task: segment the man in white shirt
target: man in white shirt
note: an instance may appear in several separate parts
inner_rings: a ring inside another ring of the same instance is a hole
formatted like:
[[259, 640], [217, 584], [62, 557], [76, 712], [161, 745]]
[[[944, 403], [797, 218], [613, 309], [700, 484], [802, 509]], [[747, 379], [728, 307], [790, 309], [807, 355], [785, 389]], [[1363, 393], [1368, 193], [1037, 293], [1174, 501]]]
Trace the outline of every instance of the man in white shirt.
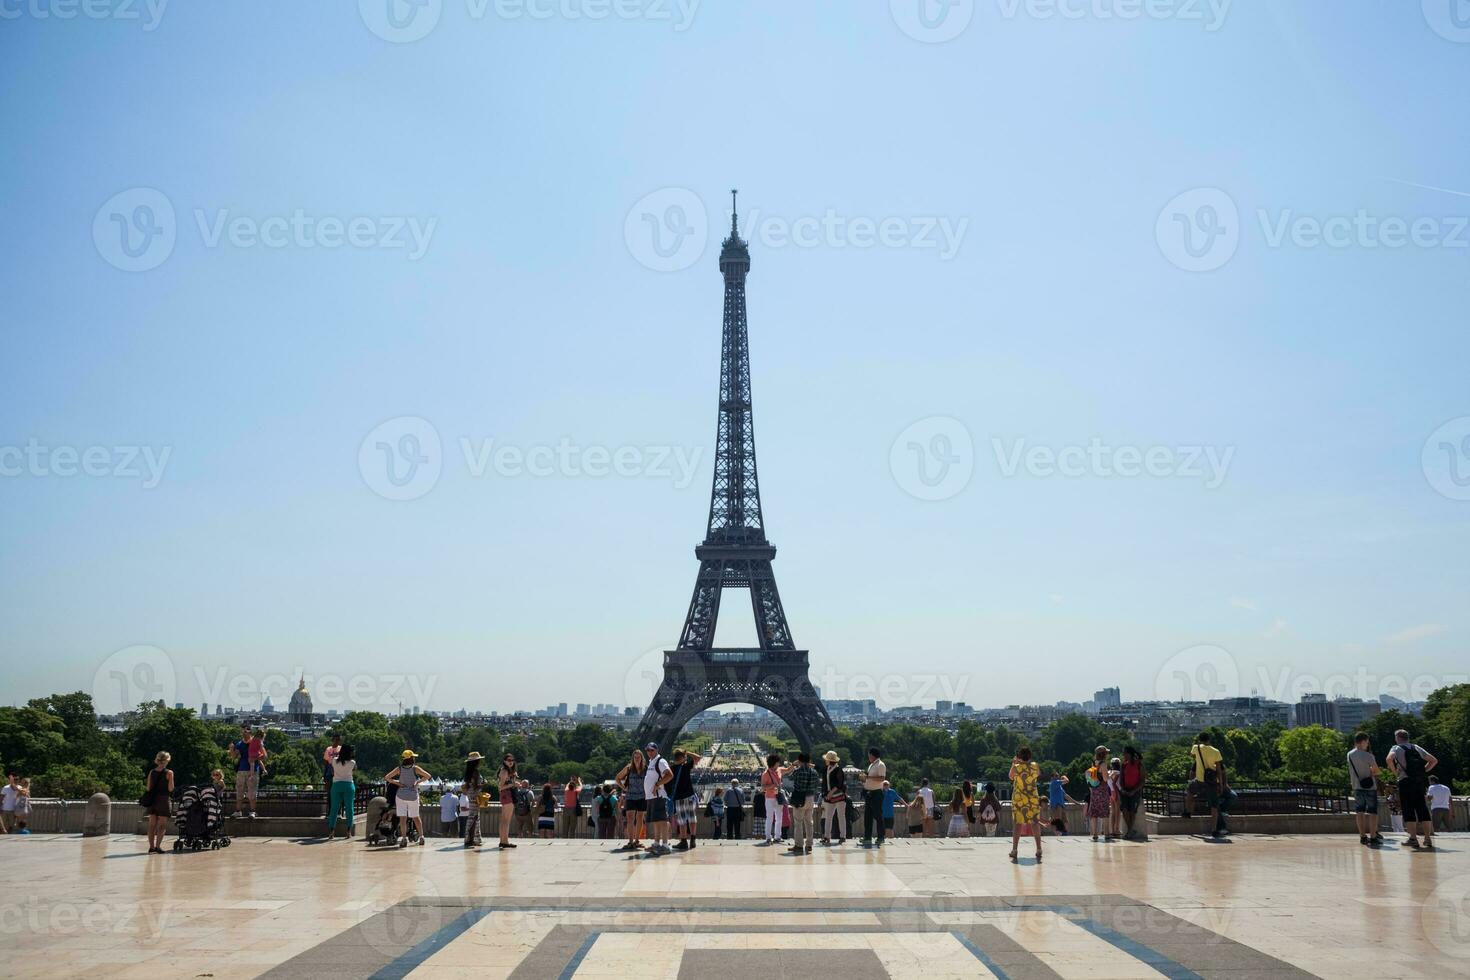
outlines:
[[647, 802], [647, 822], [653, 840], [647, 856], [655, 857], [673, 852], [668, 843], [670, 836], [670, 802], [666, 787], [672, 778], [672, 767], [659, 753], [659, 746], [651, 741], [645, 748], [647, 766], [644, 775], [645, 795]]
[[1450, 787], [1440, 782], [1437, 776], [1431, 775], [1428, 778], [1428, 785], [1426, 796], [1430, 810], [1433, 829], [1437, 831], [1450, 831], [1451, 795]]
[[458, 836], [459, 804], [459, 798], [456, 792], [450, 788], [446, 788], [441, 798], [441, 822], [445, 836]]
[[9, 771], [6, 785], [0, 788], [0, 833], [7, 833], [15, 829], [17, 824], [16, 811], [20, 795], [17, 772]]

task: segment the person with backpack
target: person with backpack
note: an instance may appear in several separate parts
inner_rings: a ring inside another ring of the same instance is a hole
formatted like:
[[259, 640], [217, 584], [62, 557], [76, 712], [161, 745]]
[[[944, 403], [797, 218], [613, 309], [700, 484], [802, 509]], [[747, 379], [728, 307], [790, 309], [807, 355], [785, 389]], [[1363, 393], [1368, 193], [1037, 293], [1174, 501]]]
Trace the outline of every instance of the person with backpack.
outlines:
[[737, 778], [732, 778], [729, 789], [724, 795], [726, 819], [726, 839], [733, 840], [741, 839], [745, 813], [744, 808], [745, 800], [744, 793]]
[[1396, 744], [1391, 748], [1387, 757], [1388, 766], [1395, 773], [1407, 835], [1406, 846], [1420, 850], [1419, 834], [1423, 835], [1423, 849], [1434, 850], [1432, 818], [1427, 805], [1428, 774], [1438, 763], [1438, 759], [1410, 740], [1408, 731], [1400, 729], [1395, 732]]
[[1092, 841], [1096, 842], [1103, 836], [1108, 836], [1106, 825], [1111, 813], [1111, 800], [1108, 767], [1109, 749], [1105, 746], [1099, 746], [1095, 749], [1093, 765], [1085, 771], [1085, 781], [1089, 790], [1086, 814]]
[[611, 783], [603, 785], [595, 797], [593, 803], [596, 815], [598, 838], [608, 840], [613, 839], [616, 822], [618, 799], [615, 787]]
[[984, 794], [978, 805], [977, 816], [977, 824], [985, 837], [994, 837], [997, 832], [1000, 820], [1001, 806], [993, 783], [987, 783], [983, 788]]
[[816, 800], [822, 784], [821, 778], [812, 765], [809, 753], [803, 751], [798, 754], [796, 766], [788, 771], [793, 785], [790, 803], [792, 815], [792, 834], [793, 846], [789, 849], [790, 853], [798, 855], [810, 855], [812, 851]]
[[645, 747], [647, 763], [644, 779], [647, 804], [647, 819], [652, 841], [647, 856], [656, 857], [672, 853], [672, 849], [668, 843], [670, 836], [670, 800], [667, 787], [673, 781], [673, 771], [668, 761], [661, 756], [658, 744], [650, 741]]
[[401, 762], [399, 766], [385, 775], [384, 781], [395, 790], [395, 814], [399, 819], [402, 829], [398, 844], [401, 848], [409, 845], [408, 829], [410, 822], [417, 831], [417, 846], [425, 846], [425, 831], [420, 809], [420, 794], [419, 785], [430, 780], [432, 775], [416, 764], [417, 756], [413, 750], [405, 749], [401, 754]]
[[1360, 843], [1367, 847], [1381, 845], [1382, 838], [1378, 831], [1378, 815], [1379, 803], [1377, 787], [1380, 769], [1371, 750], [1370, 739], [1366, 732], [1359, 731], [1353, 736], [1354, 748], [1347, 753], [1346, 759], [1354, 794], [1355, 819], [1360, 835]]

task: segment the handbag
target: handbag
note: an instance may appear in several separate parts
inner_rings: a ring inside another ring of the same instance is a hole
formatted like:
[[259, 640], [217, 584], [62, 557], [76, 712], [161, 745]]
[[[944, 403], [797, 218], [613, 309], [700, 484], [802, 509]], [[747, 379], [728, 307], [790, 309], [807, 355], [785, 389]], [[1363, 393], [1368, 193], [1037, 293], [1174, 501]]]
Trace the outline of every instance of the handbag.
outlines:
[[151, 807], [155, 801], [156, 791], [151, 770], [147, 776], [147, 785], [145, 790], [138, 800], [138, 805], [146, 809]]

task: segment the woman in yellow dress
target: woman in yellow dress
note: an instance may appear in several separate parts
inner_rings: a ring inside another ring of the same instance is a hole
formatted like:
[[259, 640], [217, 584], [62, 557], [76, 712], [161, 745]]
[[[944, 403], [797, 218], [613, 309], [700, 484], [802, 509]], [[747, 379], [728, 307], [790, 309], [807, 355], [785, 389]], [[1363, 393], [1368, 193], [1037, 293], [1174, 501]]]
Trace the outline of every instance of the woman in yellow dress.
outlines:
[[1031, 749], [1023, 746], [1017, 752], [1012, 762], [1009, 774], [1012, 785], [1012, 804], [1013, 830], [1012, 849], [1009, 856], [1013, 863], [1017, 862], [1017, 850], [1023, 830], [1027, 830], [1035, 839], [1037, 864], [1042, 863], [1041, 825], [1040, 820], [1041, 806], [1038, 788], [1039, 776], [1039, 765], [1032, 760]]

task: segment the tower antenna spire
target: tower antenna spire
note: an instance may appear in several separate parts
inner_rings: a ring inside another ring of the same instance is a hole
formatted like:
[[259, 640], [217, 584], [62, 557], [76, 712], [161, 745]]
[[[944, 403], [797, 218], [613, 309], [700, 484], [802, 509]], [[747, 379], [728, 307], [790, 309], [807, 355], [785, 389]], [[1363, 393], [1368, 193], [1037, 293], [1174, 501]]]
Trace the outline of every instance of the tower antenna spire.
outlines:
[[731, 233], [732, 237], [738, 237], [738, 206], [737, 201], [738, 189], [731, 189], [732, 199], [732, 228]]

